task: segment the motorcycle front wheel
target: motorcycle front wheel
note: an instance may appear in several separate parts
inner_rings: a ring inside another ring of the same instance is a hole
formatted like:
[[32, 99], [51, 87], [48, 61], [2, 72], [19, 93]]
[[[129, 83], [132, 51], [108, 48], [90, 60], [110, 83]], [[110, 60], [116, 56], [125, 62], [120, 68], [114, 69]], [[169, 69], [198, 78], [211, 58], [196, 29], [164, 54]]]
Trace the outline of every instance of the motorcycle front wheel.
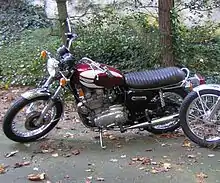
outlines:
[[28, 100], [22, 97], [17, 100], [9, 109], [6, 114], [3, 120], [3, 131], [6, 136], [10, 139], [17, 142], [22, 142], [22, 143], [34, 141], [45, 135], [55, 127], [59, 120], [62, 114], [62, 104], [59, 102], [55, 102], [53, 106], [47, 112], [41, 121], [40, 123], [39, 120], [38, 120], [40, 116], [42, 111], [47, 104], [49, 100], [49, 96], [39, 96], [41, 97], [36, 97], [30, 100]]
[[[166, 116], [176, 114], [174, 113], [178, 114], [182, 103], [184, 98], [186, 97], [188, 93], [182, 88], [178, 89], [176, 89], [168, 91], [164, 91], [163, 95], [165, 103], [166, 113], [167, 113]], [[175, 131], [177, 129], [181, 126], [180, 125], [179, 119], [175, 119], [163, 125], [159, 125], [147, 127], [146, 130], [151, 133], [156, 134], [161, 134]]]
[[181, 107], [180, 112], [180, 123], [183, 130], [186, 136], [191, 140], [197, 144], [202, 147], [209, 147], [213, 148], [219, 145], [220, 145], [220, 107], [215, 113], [210, 120], [209, 115], [211, 111], [217, 102], [220, 96], [220, 91], [205, 89], [207, 90], [200, 91], [200, 98], [197, 92], [191, 92], [185, 99]]

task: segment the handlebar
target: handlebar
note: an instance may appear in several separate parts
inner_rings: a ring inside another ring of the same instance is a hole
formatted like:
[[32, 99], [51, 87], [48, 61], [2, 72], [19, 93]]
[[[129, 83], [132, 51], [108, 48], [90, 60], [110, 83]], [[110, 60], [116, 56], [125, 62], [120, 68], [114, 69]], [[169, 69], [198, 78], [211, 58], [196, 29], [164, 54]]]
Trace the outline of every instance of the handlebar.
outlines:
[[77, 38], [77, 34], [73, 33], [72, 32], [70, 21], [69, 17], [67, 17], [64, 23], [65, 25], [66, 23], [67, 29], [68, 32], [64, 34], [67, 36], [65, 47], [66, 46], [68, 50], [69, 50], [73, 41]]

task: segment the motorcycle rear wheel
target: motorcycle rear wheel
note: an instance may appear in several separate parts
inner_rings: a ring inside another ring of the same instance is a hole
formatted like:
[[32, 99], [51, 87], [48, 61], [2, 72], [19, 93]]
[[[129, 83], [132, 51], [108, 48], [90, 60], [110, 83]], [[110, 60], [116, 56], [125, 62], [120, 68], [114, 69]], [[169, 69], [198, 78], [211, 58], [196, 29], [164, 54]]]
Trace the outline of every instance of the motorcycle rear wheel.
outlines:
[[[215, 147], [220, 145], [220, 113], [219, 109], [213, 117], [213, 119], [206, 119], [205, 113], [204, 110], [209, 113], [209, 112], [220, 96], [220, 91], [205, 89], [207, 90], [200, 91], [200, 98], [197, 93], [198, 92], [191, 92], [185, 99], [181, 107], [180, 112], [180, 123], [183, 130], [186, 136], [191, 140], [197, 144], [202, 147], [206, 147], [215, 148]], [[201, 103], [201, 99], [203, 102], [203, 106], [205, 107], [202, 107]], [[195, 125], [192, 124], [195, 123]], [[195, 118], [194, 120], [192, 119]]]
[[[43, 122], [45, 124], [37, 124], [37, 120], [41, 113], [41, 111], [32, 110], [31, 104], [33, 106], [34, 102], [39, 103], [40, 101], [44, 103], [48, 102], [49, 98], [49, 96], [39, 96], [41, 97], [36, 97], [30, 100], [28, 100], [22, 97], [17, 100], [9, 109], [5, 115], [4, 119], [3, 120], [3, 131], [6, 136], [10, 139], [16, 142], [20, 142], [22, 143], [34, 141], [44, 136], [55, 127], [59, 120], [62, 114], [62, 105], [60, 102], [56, 102], [52, 107], [54, 110], [53, 115], [54, 116], [50, 117], [48, 112], [46, 117], [44, 117]], [[20, 117], [18, 117], [18, 122], [22, 121], [21, 127], [25, 129], [19, 131], [16, 127], [16, 124], [17, 125], [15, 120], [18, 115], [20, 115]]]
[[[168, 123], [164, 125], [159, 125], [148, 127], [145, 129], [149, 132], [155, 134], [161, 134], [166, 133], [173, 132], [180, 127], [180, 124], [179, 119], [176, 119], [175, 121]], [[182, 88], [180, 89], [176, 89], [168, 91], [164, 91], [164, 95], [166, 92], [171, 94], [171, 95], [173, 94], [179, 97], [179, 100], [181, 100], [179, 104], [179, 109], [183, 100], [187, 95], [188, 93]], [[166, 102], [165, 103], [167, 106]], [[179, 112], [178, 110], [177, 113]]]

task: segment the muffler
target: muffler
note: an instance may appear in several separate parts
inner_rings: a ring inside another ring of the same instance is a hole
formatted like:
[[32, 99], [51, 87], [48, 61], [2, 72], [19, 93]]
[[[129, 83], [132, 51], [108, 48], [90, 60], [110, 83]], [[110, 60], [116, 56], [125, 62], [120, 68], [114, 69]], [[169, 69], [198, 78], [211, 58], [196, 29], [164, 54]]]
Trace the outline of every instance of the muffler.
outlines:
[[129, 129], [142, 128], [149, 126], [153, 126], [166, 124], [168, 122], [173, 119], [175, 119], [179, 117], [179, 114], [177, 114], [173, 115], [164, 117], [154, 120], [153, 120], [150, 122], [146, 122], [134, 125], [127, 128], [125, 129]]

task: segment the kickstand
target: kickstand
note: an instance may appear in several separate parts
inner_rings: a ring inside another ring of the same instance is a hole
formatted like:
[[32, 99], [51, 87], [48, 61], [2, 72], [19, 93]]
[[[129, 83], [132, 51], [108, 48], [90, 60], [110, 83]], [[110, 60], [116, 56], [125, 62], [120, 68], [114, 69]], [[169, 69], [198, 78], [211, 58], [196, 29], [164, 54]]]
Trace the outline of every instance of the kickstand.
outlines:
[[103, 138], [102, 133], [102, 129], [99, 130], [100, 141], [100, 145], [102, 149], [105, 149], [107, 147], [103, 145]]

